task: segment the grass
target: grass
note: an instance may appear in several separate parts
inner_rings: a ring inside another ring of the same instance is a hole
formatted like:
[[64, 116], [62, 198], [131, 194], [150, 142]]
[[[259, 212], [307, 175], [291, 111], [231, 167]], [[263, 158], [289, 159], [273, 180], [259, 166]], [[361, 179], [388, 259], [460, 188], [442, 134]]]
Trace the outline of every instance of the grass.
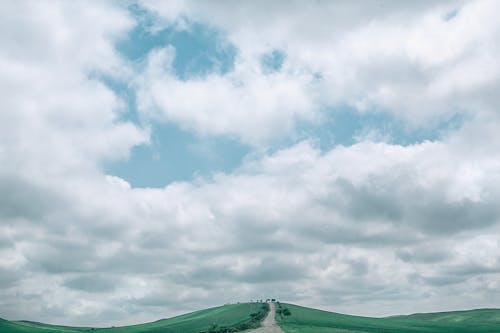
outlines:
[[[277, 315], [277, 321], [286, 333], [411, 333], [415, 332], [428, 333], [500, 333], [500, 309], [484, 309], [465, 311], [413, 314], [406, 316], [396, 316], [384, 318], [375, 318], [347, 315], [308, 308], [290, 304], [277, 303], [277, 313], [289, 313], [285, 309], [289, 310], [290, 315]], [[143, 324], [129, 326], [105, 328], [76, 327], [60, 326], [24, 321], [9, 321], [0, 319], [0, 333], [201, 333], [226, 333], [258, 326], [267, 313], [268, 309], [267, 304], [253, 303], [241, 303], [228, 305], [202, 310], [171, 318]]]
[[476, 309], [478, 310], [460, 311], [447, 312], [427, 313], [419, 313], [406, 316], [396, 316], [392, 318], [403, 318], [421, 320], [436, 322], [456, 323], [469, 324], [483, 324], [488, 323], [493, 324], [500, 325], [500, 309]]
[[233, 332], [259, 326], [260, 322], [268, 312], [268, 305], [257, 303], [242, 303], [221, 306], [194, 312], [171, 318], [159, 320], [154, 322], [130, 326], [103, 328], [77, 327], [59, 326], [23, 321], [7, 321], [0, 318], [0, 332], [5, 333], [161, 333], [196, 333], [203, 332], [218, 333]]
[[302, 307], [295, 305], [282, 303], [280, 307], [289, 309], [291, 316], [277, 316], [277, 322], [286, 333], [367, 333], [371, 332], [384, 333], [426, 332], [431, 333], [495, 333], [500, 332], [500, 309], [490, 309], [422, 314], [417, 314], [406, 316], [398, 316], [383, 318], [374, 318], [346, 315]]

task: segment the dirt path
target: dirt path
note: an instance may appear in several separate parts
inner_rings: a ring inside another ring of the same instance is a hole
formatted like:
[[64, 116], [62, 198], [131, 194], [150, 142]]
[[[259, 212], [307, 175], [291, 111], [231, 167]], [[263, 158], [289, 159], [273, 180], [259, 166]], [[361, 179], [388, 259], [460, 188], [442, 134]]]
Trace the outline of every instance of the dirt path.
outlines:
[[247, 331], [245, 332], [248, 333], [284, 333], [280, 327], [276, 324], [275, 319], [275, 304], [273, 303], [269, 303], [270, 309], [270, 310], [267, 316], [263, 321], [262, 323], [262, 327], [253, 330]]

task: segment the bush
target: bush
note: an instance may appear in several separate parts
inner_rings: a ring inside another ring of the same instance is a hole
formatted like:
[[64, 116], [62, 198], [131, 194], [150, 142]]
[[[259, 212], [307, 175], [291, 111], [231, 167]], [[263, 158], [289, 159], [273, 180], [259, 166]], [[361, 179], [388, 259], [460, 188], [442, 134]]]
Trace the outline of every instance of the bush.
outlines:
[[263, 304], [261, 310], [250, 314], [250, 320], [235, 325], [230, 327], [226, 327], [222, 326], [220, 327], [214, 322], [208, 331], [202, 331], [198, 333], [232, 333], [246, 330], [256, 328], [259, 326], [260, 322], [267, 314], [269, 310], [269, 304]]

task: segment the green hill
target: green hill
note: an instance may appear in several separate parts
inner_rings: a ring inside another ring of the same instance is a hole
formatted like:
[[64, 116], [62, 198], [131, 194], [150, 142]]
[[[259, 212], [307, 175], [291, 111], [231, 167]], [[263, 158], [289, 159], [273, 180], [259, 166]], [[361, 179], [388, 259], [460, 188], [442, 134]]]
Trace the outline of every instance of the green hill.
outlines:
[[347, 315], [302, 307], [296, 305], [281, 303], [278, 308], [289, 310], [290, 316], [277, 315], [277, 321], [286, 333], [367, 333], [371, 332], [384, 333], [426, 332], [431, 333], [487, 333], [500, 333], [500, 309], [491, 309], [464, 311], [423, 314], [417, 314], [406, 316], [399, 316], [383, 318], [375, 318]]
[[[382, 333], [474, 333], [500, 333], [500, 309], [483, 309], [464, 311], [429, 313], [423, 313], [401, 316], [395, 316], [383, 318], [374, 318], [341, 314], [283, 303], [277, 303], [277, 321], [286, 333], [369, 333], [373, 332]], [[260, 322], [268, 312], [268, 304], [254, 303], [242, 303], [221, 306], [194, 312], [171, 318], [143, 324], [119, 327], [101, 328], [59, 326], [25, 321], [9, 321], [0, 319], [0, 333], [191, 333], [208, 332], [219, 333], [234, 332], [258, 326]]]
[[436, 322], [449, 323], [476, 324], [491, 324], [500, 325], [500, 309], [477, 309], [475, 310], [429, 313], [420, 313], [404, 316], [396, 316], [392, 318], [396, 318], [420, 320]]
[[0, 333], [6, 333], [83, 333], [183, 333], [193, 333], [206, 332], [210, 331], [216, 333], [236, 331], [259, 326], [260, 321], [264, 318], [268, 311], [268, 305], [259, 303], [242, 303], [221, 306], [194, 312], [171, 318], [143, 324], [119, 327], [103, 328], [77, 327], [60, 326], [24, 321], [8, 321], [0, 319]]

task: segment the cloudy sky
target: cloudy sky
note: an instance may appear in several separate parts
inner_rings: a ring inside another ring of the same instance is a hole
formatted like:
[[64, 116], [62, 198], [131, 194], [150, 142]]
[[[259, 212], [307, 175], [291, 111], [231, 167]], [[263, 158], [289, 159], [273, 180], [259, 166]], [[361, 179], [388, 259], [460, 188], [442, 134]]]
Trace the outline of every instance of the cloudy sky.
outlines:
[[6, 1], [0, 2], [0, 317], [76, 325], [120, 325], [152, 320], [220, 304], [266, 297], [352, 314], [377, 315], [500, 306], [500, 26], [498, 1], [208, 1]]

